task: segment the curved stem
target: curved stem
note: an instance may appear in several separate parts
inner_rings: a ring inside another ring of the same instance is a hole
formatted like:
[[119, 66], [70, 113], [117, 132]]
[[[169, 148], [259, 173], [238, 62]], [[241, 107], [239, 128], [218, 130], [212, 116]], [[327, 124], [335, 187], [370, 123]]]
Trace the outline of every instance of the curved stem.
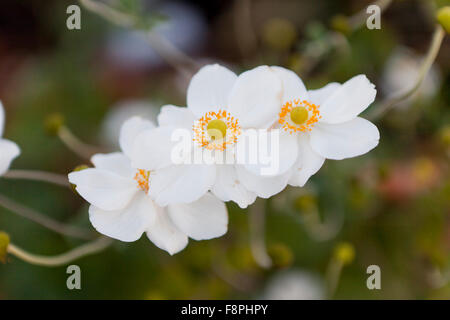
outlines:
[[39, 181], [51, 183], [62, 186], [70, 187], [70, 183], [69, 183], [66, 175], [59, 174], [48, 172], [33, 170], [9, 170], [1, 177], [12, 179], [19, 179]]
[[331, 299], [334, 295], [338, 286], [344, 264], [340, 261], [336, 259], [333, 257], [331, 259], [327, 269], [326, 276], [326, 278], [328, 286], [328, 294]]
[[10, 211], [15, 213], [20, 216], [28, 219], [42, 226], [55, 232], [67, 236], [87, 240], [93, 240], [94, 234], [89, 231], [81, 229], [77, 227], [68, 225], [65, 224], [52, 219], [41, 213], [30, 208], [24, 206], [12, 200], [5, 196], [0, 194], [0, 206], [5, 208]]
[[267, 252], [265, 241], [265, 208], [263, 208], [263, 203], [261, 200], [257, 200], [255, 204], [250, 207], [249, 214], [250, 243], [251, 249], [252, 254], [257, 264], [263, 268], [270, 268], [272, 265], [272, 261], [270, 257]]
[[392, 98], [388, 98], [384, 101], [377, 107], [372, 110], [374, 111], [367, 116], [371, 120], [376, 120], [382, 117], [385, 113], [391, 109], [400, 102], [408, 98], [418, 90], [429, 71], [438, 54], [441, 45], [445, 35], [445, 30], [439, 25], [437, 25], [427, 54], [422, 63], [419, 70], [419, 74], [417, 78], [413, 87], [404, 93]]
[[[149, 31], [147, 35], [147, 40], [154, 50], [170, 65], [186, 77], [191, 77], [194, 72], [200, 68], [199, 64], [174, 46], [174, 45], [158, 34]], [[80, 4], [85, 8], [90, 11], [97, 14], [108, 21], [116, 25], [128, 28], [133, 28], [136, 23], [135, 18], [127, 14], [121, 12], [103, 3], [91, 0], [79, 0]]]
[[22, 260], [31, 264], [36, 265], [51, 267], [55, 267], [69, 264], [73, 261], [83, 257], [89, 255], [99, 252], [107, 248], [113, 242], [111, 238], [100, 237], [94, 241], [80, 246], [63, 254], [58, 255], [54, 256], [45, 256], [32, 254], [22, 249], [11, 243], [8, 245], [7, 252], [13, 255]]
[[90, 159], [92, 155], [100, 151], [95, 147], [91, 146], [81, 141], [66, 127], [62, 126], [58, 132], [58, 136], [65, 145], [72, 151], [80, 157], [86, 159]]

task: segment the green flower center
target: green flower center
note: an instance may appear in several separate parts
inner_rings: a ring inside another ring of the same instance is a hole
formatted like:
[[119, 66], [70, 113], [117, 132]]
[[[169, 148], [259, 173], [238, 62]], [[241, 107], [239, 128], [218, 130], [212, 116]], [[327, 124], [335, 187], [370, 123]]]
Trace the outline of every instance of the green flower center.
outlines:
[[226, 136], [227, 126], [225, 122], [221, 120], [217, 119], [216, 119], [209, 121], [209, 122], [207, 126], [207, 132], [211, 139], [214, 140], [218, 140], [222, 139]]
[[290, 115], [291, 120], [296, 124], [303, 124], [308, 118], [308, 112], [306, 108], [304, 107], [296, 107], [291, 110]]

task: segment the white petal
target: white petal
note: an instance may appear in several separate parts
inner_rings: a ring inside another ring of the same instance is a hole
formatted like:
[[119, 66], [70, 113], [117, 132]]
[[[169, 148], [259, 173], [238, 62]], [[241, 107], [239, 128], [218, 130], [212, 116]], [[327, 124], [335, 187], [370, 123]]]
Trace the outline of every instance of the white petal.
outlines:
[[210, 239], [222, 236], [227, 232], [228, 220], [228, 215], [226, 207], [224, 203], [211, 194], [207, 193], [205, 196], [194, 202], [187, 204], [177, 204], [169, 205], [167, 210], [172, 221], [178, 228], [180, 230], [194, 240], [203, 240]]
[[358, 117], [350, 121], [338, 124], [332, 124], [318, 123], [310, 133], [310, 142], [312, 149], [325, 158], [339, 160], [358, 156], [366, 153], [378, 145], [380, 135], [376, 126], [363, 118]]
[[95, 154], [91, 159], [91, 161], [97, 169], [101, 169], [106, 171], [110, 171], [126, 178], [131, 178], [135, 176], [136, 170], [131, 167], [131, 163], [128, 157], [122, 153], [116, 152], [117, 153], [101, 154]]
[[204, 66], [192, 78], [187, 91], [187, 104], [189, 109], [194, 113], [196, 117], [200, 117], [209, 111], [216, 111], [227, 107], [229, 93], [235, 82], [237, 77], [233, 72], [224, 67], [217, 64]]
[[156, 212], [155, 207], [149, 196], [146, 196], [144, 192], [139, 192], [127, 206], [121, 210], [107, 211], [103, 210], [91, 205], [89, 209], [89, 218], [92, 224], [97, 231], [109, 237], [126, 242], [130, 242], [138, 240], [151, 224], [155, 218]]
[[176, 143], [175, 141], [171, 141], [174, 130], [172, 127], [159, 127], [154, 129], [146, 130], [136, 137], [133, 150], [131, 157], [131, 164], [133, 168], [136, 168], [148, 170], [155, 170], [166, 167], [173, 164], [172, 157], [172, 151]]
[[167, 211], [162, 208], [157, 207], [157, 211], [156, 218], [147, 230], [147, 236], [156, 246], [172, 255], [179, 252], [185, 248], [188, 243], [188, 237], [175, 226], [168, 215]]
[[256, 200], [256, 194], [246, 189], [243, 185], [238, 179], [235, 167], [231, 165], [221, 165], [216, 167], [217, 173], [216, 181], [211, 190], [213, 194], [223, 201], [233, 201], [238, 204], [240, 208], [245, 208]]
[[294, 72], [290, 70], [281, 67], [275, 66], [270, 67], [275, 71], [282, 81], [283, 85], [283, 94], [282, 103], [284, 104], [285, 102], [295, 100], [295, 99], [308, 100], [308, 93], [303, 82], [298, 75]]
[[290, 176], [291, 172], [289, 171], [284, 174], [272, 177], [264, 177], [253, 174], [242, 166], [238, 165], [236, 167], [238, 177], [241, 182], [247, 189], [256, 193], [258, 197], [268, 198], [282, 191], [286, 186]]
[[163, 207], [175, 203], [189, 203], [197, 200], [203, 196], [211, 187], [213, 185], [216, 178], [216, 167], [213, 165], [199, 165], [194, 164], [190, 165], [177, 165], [158, 170], [150, 174], [150, 189], [149, 193], [158, 205]]
[[158, 124], [161, 126], [172, 126], [178, 128], [186, 128], [190, 129], [195, 121], [195, 117], [193, 113], [187, 108], [183, 107], [179, 107], [171, 105], [166, 105], [162, 107], [160, 112], [158, 116]]
[[320, 107], [320, 114], [322, 117], [321, 122], [332, 123], [332, 124], [345, 122], [353, 119], [359, 115], [363, 111], [374, 101], [376, 94], [375, 86], [369, 81], [365, 75], [359, 75], [352, 78], [343, 84], [336, 90], [333, 93]]
[[151, 121], [144, 119], [138, 116], [135, 116], [125, 121], [120, 130], [119, 143], [122, 150], [128, 157], [131, 157], [132, 152], [135, 139], [140, 133], [148, 129], [154, 128], [155, 126]]
[[319, 106], [323, 105], [328, 98], [338, 89], [342, 86], [340, 84], [336, 82], [332, 82], [321, 88], [313, 90], [308, 90], [309, 100], [309, 101], [318, 106]]
[[237, 118], [241, 127], [246, 128], [254, 127], [255, 128], [263, 128], [263, 126], [269, 126], [277, 120], [277, 116], [281, 108], [282, 88], [282, 82], [273, 69], [267, 66], [260, 66], [249, 71], [242, 73], [238, 78], [230, 94], [229, 107], [230, 113]]
[[293, 186], [303, 187], [311, 176], [315, 174], [322, 166], [325, 160], [325, 158], [316, 153], [310, 146], [309, 140], [309, 136], [306, 134], [299, 134], [299, 147], [298, 158], [296, 163], [293, 168], [292, 175], [289, 180], [289, 184]]
[[4, 174], [9, 168], [11, 164], [11, 163], [16, 157], [20, 155], [20, 149], [17, 144], [9, 140], [4, 139], [0, 139], [0, 175]]
[[69, 173], [69, 179], [70, 183], [75, 184], [77, 192], [87, 201], [98, 208], [105, 210], [119, 210], [126, 207], [139, 189], [138, 190], [137, 184], [134, 180], [125, 178], [112, 172], [94, 168], [91, 168]]
[[1, 101], [0, 102], [0, 138], [3, 134], [5, 119], [5, 114], [3, 105]]
[[245, 161], [240, 162], [251, 172], [256, 175], [269, 176], [274, 176], [286, 173], [287, 171], [291, 169], [297, 158], [298, 152], [298, 145], [297, 134], [293, 134], [279, 129], [273, 129], [268, 132], [260, 132], [257, 136], [257, 143], [250, 134], [251, 130], [244, 131], [237, 144], [238, 156], [240, 160], [243, 152], [247, 153], [244, 156]]

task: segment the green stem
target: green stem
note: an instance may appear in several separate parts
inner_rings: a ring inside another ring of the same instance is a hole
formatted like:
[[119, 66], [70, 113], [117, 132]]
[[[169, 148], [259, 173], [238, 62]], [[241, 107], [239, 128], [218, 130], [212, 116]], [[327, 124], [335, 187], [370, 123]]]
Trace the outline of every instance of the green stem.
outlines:
[[54, 267], [66, 265], [80, 258], [97, 253], [105, 249], [113, 243], [112, 239], [103, 237], [100, 237], [94, 241], [83, 245], [67, 252], [66, 253], [54, 256], [48, 256], [36, 255], [28, 252], [22, 249], [11, 243], [7, 246], [7, 252], [28, 263], [35, 265], [50, 267]]
[[1, 177], [3, 178], [14, 179], [18, 179], [31, 180], [51, 183], [62, 186], [67, 187], [71, 187], [68, 181], [67, 176], [59, 174], [48, 172], [33, 170], [9, 170]]
[[89, 231], [81, 229], [77, 227], [65, 224], [58, 221], [54, 220], [39, 212], [27, 207], [20, 204], [12, 200], [5, 196], [0, 194], [0, 206], [5, 208], [10, 211], [15, 213], [20, 216], [28, 219], [48, 229], [60, 234], [71, 237], [76, 238], [87, 240], [93, 240], [94, 234]]
[[369, 113], [368, 118], [373, 121], [379, 119], [391, 109], [401, 102], [408, 98], [416, 92], [420, 87], [422, 83], [429, 71], [438, 54], [440, 48], [445, 35], [444, 29], [439, 25], [437, 25], [427, 54], [422, 63], [419, 70], [419, 74], [417, 78], [413, 87], [404, 93], [399, 95], [392, 98], [388, 98], [384, 101], [381, 102], [379, 106], [373, 109], [372, 113]]

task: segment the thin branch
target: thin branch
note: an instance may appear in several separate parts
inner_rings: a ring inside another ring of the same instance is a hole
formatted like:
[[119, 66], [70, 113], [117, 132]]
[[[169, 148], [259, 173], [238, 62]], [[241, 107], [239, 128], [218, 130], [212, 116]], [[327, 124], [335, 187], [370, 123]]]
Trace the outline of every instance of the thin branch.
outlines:
[[328, 295], [331, 299], [335, 294], [341, 277], [341, 275], [344, 265], [342, 261], [338, 260], [333, 257], [332, 257], [328, 266], [326, 273], [326, 278], [328, 286]]
[[94, 241], [83, 245], [79, 247], [62, 254], [54, 256], [45, 256], [32, 254], [22, 249], [11, 243], [8, 245], [7, 252], [28, 263], [35, 265], [50, 267], [54, 267], [66, 265], [80, 258], [97, 253], [105, 249], [113, 243], [112, 239], [104, 237], [100, 237]]
[[417, 78], [413, 87], [404, 93], [392, 98], [388, 98], [375, 108], [373, 108], [373, 112], [368, 115], [368, 119], [372, 120], [376, 120], [380, 118], [387, 112], [394, 107], [399, 103], [408, 98], [416, 92], [420, 87], [422, 83], [429, 71], [438, 54], [443, 40], [445, 35], [444, 29], [439, 25], [437, 25], [427, 54], [422, 63], [419, 70], [419, 74]]
[[[157, 33], [148, 30], [147, 35], [147, 39], [152, 48], [170, 65], [185, 76], [190, 78], [194, 72], [195, 72], [199, 69], [200, 65], [188, 56], [178, 49], [171, 43]], [[90, 0], [79, 0], [80, 4], [86, 9], [100, 16], [110, 22], [121, 27], [134, 28], [136, 24], [136, 19], [129, 15], [121, 12], [101, 2]]]
[[67, 176], [59, 174], [48, 172], [33, 170], [8, 170], [1, 178], [31, 180], [45, 182], [67, 187], [71, 187], [68, 181]]
[[0, 194], [0, 206], [5, 208], [10, 211], [15, 213], [20, 216], [28, 219], [40, 225], [57, 233], [67, 236], [86, 240], [90, 240], [94, 238], [94, 234], [92, 232], [78, 228], [78, 227], [68, 225], [52, 219], [45, 215], [41, 213], [16, 202], [3, 195]]
[[66, 127], [62, 126], [58, 132], [58, 136], [61, 140], [70, 150], [76, 154], [81, 158], [86, 159], [90, 159], [93, 154], [99, 152], [99, 149], [85, 143], [80, 140]]
[[251, 206], [249, 212], [249, 218], [250, 240], [251, 251], [254, 258], [257, 264], [263, 268], [267, 269], [272, 266], [272, 261], [267, 251], [265, 240], [265, 208], [263, 207], [264, 203], [257, 199], [256, 203]]

